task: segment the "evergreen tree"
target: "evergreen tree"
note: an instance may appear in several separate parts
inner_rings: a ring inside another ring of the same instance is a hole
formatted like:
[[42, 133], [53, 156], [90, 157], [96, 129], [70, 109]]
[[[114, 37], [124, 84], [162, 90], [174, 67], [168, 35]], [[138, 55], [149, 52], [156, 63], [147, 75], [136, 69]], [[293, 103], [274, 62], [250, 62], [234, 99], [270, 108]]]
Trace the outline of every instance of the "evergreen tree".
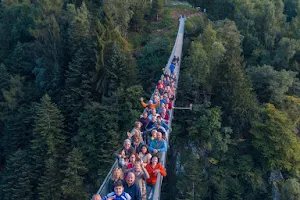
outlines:
[[160, 15], [162, 15], [162, 11], [164, 6], [164, 0], [153, 0], [152, 3], [152, 8], [151, 10], [152, 18], [155, 18], [157, 22], [159, 20], [159, 16], [163, 17]]
[[1, 2], [0, 7], [0, 36], [1, 34], [0, 43], [0, 63], [6, 63], [11, 61], [6, 58], [9, 58], [11, 54], [14, 50], [19, 41], [20, 43], [33, 42], [34, 38], [31, 30], [35, 28], [35, 22], [34, 20], [35, 16], [35, 12], [34, 7], [29, 0], [22, 1], [9, 1]]
[[40, 199], [50, 200], [57, 199], [61, 199], [62, 195], [61, 184], [63, 178], [61, 173], [59, 169], [59, 163], [57, 163], [62, 161], [56, 161], [51, 156], [50, 158], [46, 158], [45, 165], [45, 169], [43, 175], [40, 177], [39, 182], [38, 188], [39, 196]]
[[139, 32], [142, 30], [144, 30], [144, 28], [146, 25], [147, 21], [145, 20], [145, 16], [150, 15], [150, 5], [148, 0], [137, 0], [139, 1], [135, 1], [133, 5], [133, 15], [130, 23], [134, 28], [135, 31]]
[[115, 0], [114, 2], [110, 1], [108, 1], [105, 5], [104, 3], [104, 8], [105, 14], [111, 16], [112, 22], [113, 27], [119, 31], [122, 36], [122, 37], [126, 38], [127, 36], [129, 25], [130, 21], [133, 16], [134, 12], [133, 13], [133, 8], [136, 1], [136, 0], [127, 1], [119, 0]]
[[12, 110], [16, 109], [19, 105], [19, 102], [23, 100], [24, 93], [23, 91], [23, 87], [24, 77], [21, 77], [18, 75], [14, 76], [11, 76], [9, 82], [9, 90], [6, 90], [2, 89], [2, 93], [3, 97], [6, 102], [7, 107]]
[[81, 115], [79, 121], [79, 135], [74, 138], [75, 141], [78, 147], [83, 153], [84, 158], [84, 162], [88, 169], [87, 180], [91, 188], [95, 189], [95, 187], [98, 187], [98, 183], [106, 176], [107, 171], [111, 166], [113, 162], [112, 155], [115, 150], [119, 147], [120, 143], [120, 139], [121, 133], [118, 133], [118, 121], [119, 119], [117, 107], [114, 103], [112, 99], [110, 99], [109, 104], [104, 104], [94, 103], [87, 107], [85, 111]]
[[[10, 75], [7, 70], [6, 66], [2, 63], [0, 65], [0, 75], [1, 73], [0, 80], [0, 88], [3, 90], [7, 90], [9, 85], [9, 81]], [[0, 101], [2, 102], [4, 99], [2, 92], [0, 94]]]
[[281, 0], [276, 1], [260, 0], [248, 1], [250, 0], [244, 0], [240, 1], [238, 0], [234, 2], [236, 6], [235, 7], [234, 18], [239, 29], [244, 37], [243, 44], [244, 55], [247, 60], [249, 65], [254, 65], [271, 64], [272, 60], [272, 56], [271, 52], [274, 48], [275, 42], [277, 36], [281, 35], [283, 24], [285, 20], [283, 13], [284, 6]]
[[66, 87], [64, 92], [64, 96], [63, 100], [65, 117], [67, 117], [66, 121], [67, 131], [70, 138], [76, 134], [78, 130], [78, 119], [86, 104], [89, 104], [92, 98], [92, 94], [91, 81], [92, 81], [91, 72], [92, 70], [90, 66], [86, 64], [87, 60], [86, 56], [83, 50], [79, 49], [75, 54], [69, 66], [66, 79]]
[[60, 65], [61, 43], [60, 33], [59, 18], [61, 14], [61, 10], [63, 5], [63, 0], [55, 0], [50, 2], [46, 2], [41, 0], [36, 0], [36, 10], [37, 14], [36, 21], [36, 28], [32, 32], [35, 38], [36, 66], [33, 71], [36, 77], [36, 83], [42, 92], [47, 92], [56, 99], [60, 94], [59, 86], [62, 81], [64, 73], [62, 66]]
[[97, 83], [96, 88], [99, 93], [103, 96], [109, 97], [117, 93], [117, 88], [122, 87], [129, 86], [133, 84], [136, 77], [135, 64], [132, 59], [132, 57], [125, 52], [122, 52], [119, 45], [114, 42], [111, 47], [106, 48], [104, 60], [106, 61], [103, 67], [99, 71], [97, 75]]
[[67, 4], [66, 15], [68, 27], [68, 45], [67, 45], [70, 50], [71, 57], [75, 54], [77, 50], [87, 48], [88, 41], [90, 37], [90, 24], [88, 16], [89, 14], [85, 3], [83, 2], [81, 6], [77, 9], [74, 4]]
[[255, 97], [252, 91], [251, 85], [243, 73], [243, 69], [241, 53], [241, 37], [234, 22], [227, 20], [216, 22], [217, 36], [222, 42], [226, 51], [222, 60], [218, 66], [216, 76], [212, 79], [213, 87], [213, 93], [218, 95], [211, 101], [216, 105], [222, 106], [223, 110], [223, 120], [231, 127], [237, 135], [241, 134], [245, 136], [249, 130], [250, 126], [250, 121], [254, 116], [255, 110], [257, 106]]
[[153, 92], [154, 84], [152, 80], [155, 80], [155, 83], [160, 77], [162, 72], [161, 70], [169, 56], [169, 52], [168, 49], [169, 43], [167, 39], [163, 37], [155, 37], [157, 38], [152, 38], [143, 48], [140, 56], [139, 56], [137, 61], [138, 67], [139, 76], [138, 77], [139, 81], [142, 85], [145, 90], [150, 93]]
[[4, 200], [19, 199], [29, 200], [32, 199], [32, 190], [31, 192], [32, 187], [30, 181], [31, 174], [30, 173], [30, 166], [28, 162], [28, 155], [26, 151], [24, 150], [20, 150], [20, 149], [10, 156], [8, 160], [2, 177], [0, 191], [0, 198]]
[[126, 132], [133, 128], [132, 127], [132, 126], [139, 116], [141, 112], [141, 105], [139, 101], [136, 100], [143, 96], [143, 88], [139, 85], [135, 85], [133, 86], [125, 89], [121, 88], [118, 90], [117, 95], [117, 100], [118, 104], [117, 105], [119, 113], [119, 121], [118, 125], [120, 130]]
[[18, 74], [23, 76], [32, 81], [33, 77], [32, 71], [35, 65], [34, 61], [35, 63], [34, 57], [32, 54], [32, 48], [34, 48], [34, 47], [33, 43], [22, 43], [18, 42], [11, 56], [8, 60], [8, 64], [9, 68], [8, 69], [11, 74]]
[[97, 22], [96, 21], [103, 18], [103, 0], [87, 0], [86, 2], [88, 9], [92, 14], [91, 16], [93, 21], [93, 22]]
[[[32, 181], [34, 188], [39, 184], [39, 193], [46, 199], [50, 198], [50, 196], [59, 197], [61, 192], [60, 191], [60, 181], [62, 180], [62, 176], [60, 170], [64, 163], [64, 156], [66, 152], [66, 148], [65, 137], [63, 133], [63, 124], [64, 118], [61, 113], [59, 109], [51, 101], [50, 97], [46, 94], [41, 100], [41, 102], [36, 107], [36, 114], [34, 122], [33, 138], [31, 142], [31, 157]], [[51, 189], [54, 194], [49, 194], [47, 187], [51, 185], [50, 179], [53, 179], [53, 184], [55, 183]]]
[[216, 194], [215, 199], [218, 200], [224, 200], [228, 199], [228, 186], [223, 182], [225, 181], [221, 181], [218, 185]]
[[64, 199], [86, 199], [89, 197], [88, 196], [84, 189], [84, 184], [83, 179], [84, 181], [84, 176], [87, 172], [87, 169], [84, 162], [83, 161], [83, 156], [80, 150], [75, 148], [73, 148], [73, 149], [69, 154], [67, 158], [68, 165], [67, 169], [62, 172], [64, 172], [64, 176], [65, 178], [63, 179], [61, 188], [63, 192], [64, 196]]
[[6, 157], [7, 157], [12, 154], [18, 149], [26, 149], [30, 145], [30, 141], [32, 138], [32, 125], [34, 122], [34, 117], [33, 117], [35, 113], [34, 107], [31, 105], [24, 105], [24, 104], [14, 112], [9, 112], [5, 118], [4, 122], [3, 135], [2, 133], [1, 146], [2, 146], [4, 151], [2, 155]]

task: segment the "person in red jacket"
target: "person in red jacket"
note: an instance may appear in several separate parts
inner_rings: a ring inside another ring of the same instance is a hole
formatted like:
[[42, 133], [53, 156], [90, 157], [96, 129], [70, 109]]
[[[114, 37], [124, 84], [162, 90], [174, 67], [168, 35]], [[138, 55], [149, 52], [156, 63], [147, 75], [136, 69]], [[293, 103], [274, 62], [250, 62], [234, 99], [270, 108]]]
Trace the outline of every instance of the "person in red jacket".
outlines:
[[148, 199], [152, 198], [153, 190], [154, 187], [156, 183], [158, 175], [160, 174], [165, 177], [167, 174], [164, 168], [160, 163], [159, 165], [159, 160], [158, 156], [154, 155], [151, 159], [151, 161], [150, 163], [146, 165], [146, 169], [149, 174], [150, 177], [147, 180], [146, 178], [147, 188], [147, 197]]
[[159, 90], [160, 95], [163, 95], [163, 93], [165, 89], [165, 85], [164, 85], [162, 80], [159, 80], [157, 85], [157, 89]]

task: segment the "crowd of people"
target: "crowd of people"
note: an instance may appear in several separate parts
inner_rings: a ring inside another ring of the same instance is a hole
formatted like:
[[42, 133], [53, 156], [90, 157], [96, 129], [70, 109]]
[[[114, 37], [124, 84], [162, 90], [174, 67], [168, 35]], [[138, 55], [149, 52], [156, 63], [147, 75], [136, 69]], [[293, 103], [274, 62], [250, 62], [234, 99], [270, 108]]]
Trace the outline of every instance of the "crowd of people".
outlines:
[[[167, 174], [165, 168], [160, 162], [163, 154], [167, 149], [167, 145], [170, 115], [173, 108], [173, 102], [176, 89], [175, 85], [177, 80], [175, 70], [180, 58], [174, 56], [171, 64], [162, 77], [158, 82], [154, 93], [149, 101], [145, 103], [144, 98], [140, 98], [141, 104], [144, 109], [143, 113], [140, 118], [136, 121], [133, 129], [126, 134], [128, 138], [124, 141], [123, 146], [114, 153], [114, 157], [118, 160], [118, 167], [114, 169], [114, 170], [108, 184], [109, 194], [103, 197], [102, 200], [147, 200], [152, 198], [155, 184], [156, 184], [158, 175], [166, 176]], [[92, 200], [101, 200], [100, 194], [95, 194]]]

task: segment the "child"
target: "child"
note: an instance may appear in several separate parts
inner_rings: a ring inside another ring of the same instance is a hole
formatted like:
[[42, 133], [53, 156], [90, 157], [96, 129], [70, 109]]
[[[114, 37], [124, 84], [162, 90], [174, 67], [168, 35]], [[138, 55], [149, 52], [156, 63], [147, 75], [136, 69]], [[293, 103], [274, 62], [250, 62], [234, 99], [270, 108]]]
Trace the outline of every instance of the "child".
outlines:
[[112, 192], [106, 195], [102, 200], [131, 200], [131, 197], [128, 193], [124, 192], [124, 189], [123, 184], [121, 180], [120, 180], [116, 182], [114, 186], [114, 192]]

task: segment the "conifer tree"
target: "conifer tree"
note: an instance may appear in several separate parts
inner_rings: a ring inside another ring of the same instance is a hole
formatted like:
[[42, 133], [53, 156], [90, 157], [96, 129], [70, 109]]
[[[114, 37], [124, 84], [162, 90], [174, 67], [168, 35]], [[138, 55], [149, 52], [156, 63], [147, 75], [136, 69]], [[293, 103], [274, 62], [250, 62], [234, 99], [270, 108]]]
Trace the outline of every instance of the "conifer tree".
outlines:
[[11, 76], [9, 82], [9, 90], [6, 90], [2, 89], [2, 94], [7, 105], [9, 109], [13, 110], [17, 108], [19, 105], [19, 101], [22, 101], [24, 94], [23, 89], [24, 77], [22, 77], [18, 75], [14, 76]]
[[42, 92], [47, 92], [56, 99], [60, 94], [60, 90], [58, 90], [64, 76], [64, 72], [60, 62], [61, 46], [60, 28], [59, 23], [59, 19], [63, 5], [63, 0], [55, 0], [50, 2], [46, 2], [41, 0], [36, 0], [36, 28], [32, 30], [33, 35], [35, 38], [35, 47], [34, 45], [36, 56], [36, 65], [33, 71], [36, 77], [35, 81], [38, 86]]
[[[3, 90], [7, 90], [9, 85], [9, 81], [10, 75], [8, 71], [7, 70], [6, 66], [2, 63], [0, 65], [0, 75], [1, 73], [0, 80], [0, 88]], [[0, 94], [0, 101], [1, 103], [4, 99], [2, 92]]]
[[225, 20], [216, 22], [217, 36], [223, 44], [226, 51], [222, 60], [218, 66], [216, 75], [212, 82], [214, 87], [213, 92], [217, 94], [215, 99], [211, 101], [217, 105], [222, 106], [223, 110], [223, 118], [229, 126], [231, 126], [237, 135], [243, 134], [245, 135], [249, 131], [250, 125], [250, 121], [254, 116], [255, 110], [257, 106], [255, 97], [250, 84], [243, 72], [243, 69], [241, 53], [241, 36], [233, 22], [228, 20]]
[[153, 0], [152, 5], [152, 9], [151, 11], [152, 17], [156, 19], [157, 22], [159, 20], [159, 16], [163, 15], [162, 14], [162, 10], [164, 6], [164, 0]]
[[64, 156], [66, 152], [66, 148], [65, 137], [63, 133], [64, 122], [64, 118], [61, 113], [59, 109], [51, 101], [50, 97], [46, 94], [41, 100], [41, 102], [36, 107], [36, 114], [34, 122], [33, 138], [31, 142], [31, 154], [32, 181], [35, 188], [39, 183], [39, 192], [43, 197], [48, 198], [50, 194], [46, 191], [47, 187], [46, 182], [52, 179], [55, 184], [52, 189], [58, 193], [56, 194], [52, 194], [58, 198], [60, 191], [59, 185], [62, 178], [60, 170], [64, 163]]
[[107, 172], [106, 170], [110, 167], [113, 162], [112, 154], [120, 145], [120, 136], [123, 134], [118, 132], [118, 122], [119, 118], [118, 113], [117, 106], [114, 104], [112, 99], [110, 99], [110, 103], [105, 105], [97, 103], [94, 103], [87, 107], [87, 108], [81, 115], [79, 121], [79, 135], [75, 137], [76, 145], [83, 152], [84, 158], [84, 162], [86, 163], [88, 170], [88, 177], [87, 181], [95, 187], [99, 179], [104, 178]]
[[1, 183], [2, 187], [0, 187], [0, 198], [4, 200], [19, 199], [29, 200], [32, 199], [32, 190], [31, 192], [32, 187], [30, 181], [31, 174], [30, 173], [30, 166], [28, 162], [28, 156], [26, 151], [24, 150], [20, 150], [19, 148], [19, 150], [9, 157], [6, 167], [3, 174]]
[[86, 199], [89, 197], [88, 196], [84, 189], [84, 176], [87, 172], [87, 169], [83, 160], [83, 156], [80, 150], [76, 148], [72, 148], [74, 149], [69, 153], [69, 155], [67, 158], [68, 165], [67, 169], [62, 172], [64, 172], [64, 176], [65, 178], [63, 179], [61, 188], [63, 192], [65, 200], [66, 199]]
[[63, 180], [62, 174], [59, 169], [59, 163], [57, 162], [61, 162], [61, 160], [57, 160], [57, 161], [51, 157], [45, 161], [45, 169], [41, 178], [40, 176], [38, 188], [39, 196], [40, 199], [49, 200], [57, 199], [61, 199], [62, 195], [61, 184], [62, 178]]
[[92, 69], [86, 64], [87, 60], [86, 56], [82, 49], [78, 49], [73, 57], [72, 61], [69, 65], [69, 68], [67, 72], [66, 83], [66, 88], [64, 92], [63, 105], [64, 103], [64, 112], [67, 120], [66, 121], [67, 131], [70, 138], [77, 132], [78, 128], [78, 119], [85, 105], [89, 104], [92, 98], [92, 94], [91, 81], [92, 81], [91, 72]]
[[32, 56], [32, 48], [34, 48], [34, 47], [33, 43], [22, 43], [18, 42], [10, 58], [9, 59], [9, 72], [12, 74], [17, 74], [21, 75], [26, 76], [27, 79], [32, 78], [32, 71], [34, 67], [34, 56]]
[[7, 157], [8, 156], [12, 154], [18, 149], [22, 149], [26, 148], [30, 145], [30, 141], [32, 138], [32, 127], [34, 115], [34, 109], [32, 105], [24, 105], [24, 104], [14, 112], [9, 112], [5, 118], [4, 123], [4, 127], [1, 141], [4, 152], [3, 151], [3, 156]]
[[73, 55], [77, 52], [76, 51], [82, 48], [86, 48], [88, 43], [88, 41], [90, 34], [90, 24], [88, 16], [88, 11], [85, 2], [83, 2], [81, 6], [77, 8], [76, 8], [74, 4], [67, 4], [67, 8], [66, 12], [68, 27], [68, 47], [70, 50], [70, 54]]
[[97, 91], [103, 96], [109, 97], [117, 93], [117, 88], [122, 87], [129, 86], [133, 84], [136, 76], [135, 65], [133, 61], [131, 56], [126, 52], [122, 52], [119, 45], [115, 41], [111, 46], [106, 48], [104, 60], [106, 60], [105, 64], [100, 70], [98, 74], [97, 81]]
[[147, 22], [145, 19], [145, 15], [149, 15], [150, 13], [150, 5], [148, 0], [137, 0], [139, 1], [135, 1], [133, 7], [134, 7], [133, 12], [134, 13], [132, 17], [131, 22], [130, 22], [132, 26], [133, 26], [135, 31], [139, 32], [145, 28]]
[[225, 200], [229, 199], [227, 197], [228, 193], [227, 195], [228, 191], [228, 187], [225, 183], [225, 181], [221, 181], [218, 185], [215, 199], [218, 200]]

